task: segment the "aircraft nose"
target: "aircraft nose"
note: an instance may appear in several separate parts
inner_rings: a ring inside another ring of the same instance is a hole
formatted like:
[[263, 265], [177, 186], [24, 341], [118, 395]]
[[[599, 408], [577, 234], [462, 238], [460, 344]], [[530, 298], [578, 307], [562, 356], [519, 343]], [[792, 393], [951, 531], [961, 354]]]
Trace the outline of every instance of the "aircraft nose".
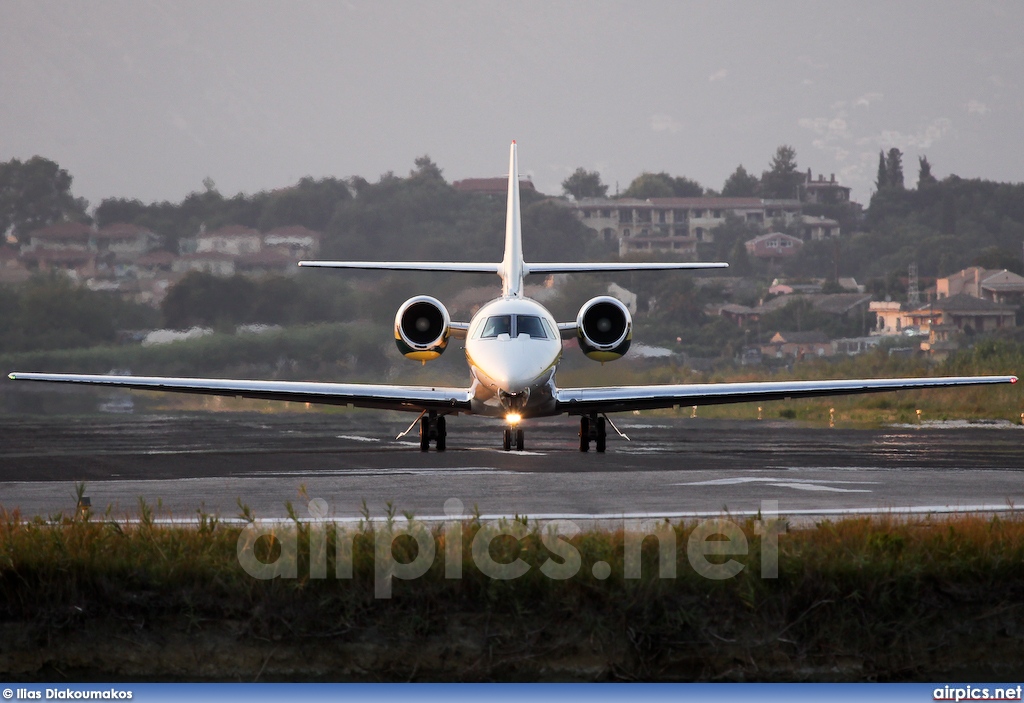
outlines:
[[554, 358], [539, 357], [536, 349], [527, 349], [514, 341], [503, 360], [502, 368], [494, 375], [494, 379], [502, 389], [510, 393], [520, 393], [529, 388], [552, 364]]

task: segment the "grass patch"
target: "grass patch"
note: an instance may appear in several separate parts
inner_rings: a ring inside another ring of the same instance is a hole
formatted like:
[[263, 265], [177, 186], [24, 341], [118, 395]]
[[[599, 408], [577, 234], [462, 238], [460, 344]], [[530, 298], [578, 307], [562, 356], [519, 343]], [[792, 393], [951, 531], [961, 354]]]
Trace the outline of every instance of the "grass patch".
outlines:
[[[74, 655], [54, 645], [126, 637], [142, 650], [181, 641], [210, 655], [184, 664], [168, 655], [140, 661], [134, 670], [117, 657], [118, 645], [92, 658], [91, 677], [230, 680], [253, 677], [316, 680], [928, 680], [960, 675], [1021, 677], [1018, 653], [1024, 636], [1024, 520], [1018, 517], [893, 520], [852, 518], [780, 535], [778, 578], [761, 578], [761, 536], [753, 519], [737, 523], [749, 546], [746, 554], [707, 557], [711, 561], [736, 560], [744, 568], [732, 578], [711, 581], [694, 571], [686, 555], [696, 522], [672, 524], [676, 578], [659, 578], [659, 542], [650, 536], [640, 546], [641, 579], [626, 578], [627, 536], [623, 530], [587, 530], [567, 540], [579, 555], [580, 569], [570, 579], [554, 580], [543, 571], [564, 561], [545, 539], [545, 526], [524, 518], [503, 527], [520, 530], [520, 538], [500, 537], [490, 543], [489, 557], [501, 565], [521, 560], [529, 568], [518, 578], [496, 581], [477, 568], [472, 549], [477, 533], [488, 526], [473, 518], [458, 524], [461, 546], [441, 524], [425, 528], [436, 552], [422, 576], [409, 580], [393, 579], [391, 599], [375, 598], [380, 554], [375, 530], [406, 527], [410, 518], [392, 509], [385, 523], [362, 523], [340, 533], [301, 522], [278, 527], [279, 543], [295, 537], [295, 578], [255, 579], [240, 567], [236, 551], [243, 523], [226, 524], [199, 512], [191, 526], [164, 525], [153, 519], [158, 510], [140, 503], [138, 522], [126, 523], [86, 514], [47, 521], [21, 519], [16, 512], [0, 516], [0, 627], [17, 627], [23, 652], [38, 650], [37, 665], [18, 668], [0, 646], [0, 672], [43, 679], [60, 665], [73, 670]], [[310, 540], [326, 532], [325, 578], [311, 578]], [[393, 543], [395, 564], [415, 563], [419, 548], [410, 536]], [[462, 558], [462, 578], [446, 578], [446, 563], [457, 552]], [[266, 536], [255, 545], [263, 557], [282, 546]], [[343, 563], [351, 564], [351, 578], [337, 578], [339, 538]]]

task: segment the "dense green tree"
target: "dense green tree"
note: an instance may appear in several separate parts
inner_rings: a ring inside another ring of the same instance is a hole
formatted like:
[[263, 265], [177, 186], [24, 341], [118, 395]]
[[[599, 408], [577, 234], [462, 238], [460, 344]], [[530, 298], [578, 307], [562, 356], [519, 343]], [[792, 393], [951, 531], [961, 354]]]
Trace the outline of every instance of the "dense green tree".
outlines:
[[880, 150], [879, 157], [879, 161], [875, 183], [876, 191], [880, 192], [889, 187], [888, 173], [885, 156], [884, 152]]
[[423, 178], [436, 180], [444, 182], [442, 171], [430, 158], [429, 155], [424, 155], [414, 160], [416, 168], [410, 172], [410, 178]]
[[703, 187], [696, 181], [683, 177], [674, 177], [665, 172], [655, 173], [645, 172], [633, 180], [621, 197], [645, 199], [676, 197], [701, 197], [704, 193]]
[[919, 156], [919, 163], [918, 189], [929, 187], [937, 183], [937, 179], [931, 174], [931, 166], [926, 156]]
[[643, 199], [656, 198], [666, 198], [674, 196], [673, 179], [669, 174], [663, 172], [658, 174], [645, 172], [634, 179], [626, 190], [622, 193], [622, 197]]
[[325, 178], [318, 180], [307, 177], [300, 180], [295, 186], [271, 192], [267, 197], [257, 223], [257, 228], [265, 232], [279, 227], [297, 225], [321, 232], [326, 229], [340, 203], [351, 200], [349, 189], [343, 181], [333, 178]]
[[603, 198], [607, 196], [608, 186], [602, 183], [599, 171], [587, 171], [580, 166], [568, 177], [562, 183], [563, 191], [578, 201], [584, 198]]
[[804, 178], [797, 165], [795, 149], [788, 145], [780, 145], [772, 159], [769, 170], [763, 172], [761, 179], [761, 187], [762, 197], [769, 199], [796, 199], [798, 195], [798, 189]]
[[0, 164], [0, 235], [9, 231], [21, 242], [27, 241], [28, 234], [37, 229], [65, 220], [87, 221], [86, 209], [89, 204], [83, 199], [76, 199], [71, 192], [72, 177], [67, 171], [51, 160], [35, 156], [24, 162], [16, 159]]
[[721, 194], [724, 197], [752, 197], [756, 196], [760, 187], [760, 182], [757, 177], [747, 172], [742, 165], [739, 165], [733, 173], [726, 180], [723, 186]]
[[0, 287], [0, 352], [63, 349], [113, 343], [117, 330], [146, 328], [158, 324], [156, 312], [150, 308], [125, 301], [112, 294], [91, 291], [75, 285], [63, 275], [56, 274], [49, 276], [36, 276], [18, 289]]
[[887, 184], [889, 188], [900, 190], [904, 189], [904, 176], [902, 162], [902, 153], [898, 148], [892, 147], [886, 155], [885, 163]]

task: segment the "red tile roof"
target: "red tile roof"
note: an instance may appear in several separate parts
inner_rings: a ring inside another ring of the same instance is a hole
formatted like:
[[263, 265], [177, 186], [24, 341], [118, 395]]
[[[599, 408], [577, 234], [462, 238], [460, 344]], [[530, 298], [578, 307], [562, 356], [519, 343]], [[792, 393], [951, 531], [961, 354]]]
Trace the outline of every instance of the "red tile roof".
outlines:
[[249, 237], [254, 236], [258, 237], [261, 236], [258, 230], [240, 225], [228, 225], [215, 230], [206, 232], [200, 237], [238, 237], [245, 236]]
[[53, 225], [35, 230], [30, 233], [30, 237], [35, 237], [49, 239], [88, 239], [93, 233], [92, 228], [87, 225], [76, 222], [62, 222]]
[[149, 229], [135, 224], [127, 223], [114, 223], [99, 230], [96, 234], [97, 238], [116, 239], [130, 239], [135, 238], [139, 235], [147, 232], [152, 233]]

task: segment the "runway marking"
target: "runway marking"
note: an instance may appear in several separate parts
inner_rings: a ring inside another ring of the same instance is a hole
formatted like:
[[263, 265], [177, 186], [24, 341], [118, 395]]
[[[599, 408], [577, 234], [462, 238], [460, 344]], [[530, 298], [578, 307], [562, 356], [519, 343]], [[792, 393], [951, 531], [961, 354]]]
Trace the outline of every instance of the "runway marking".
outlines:
[[232, 477], [250, 478], [273, 477], [369, 476], [420, 475], [440, 476], [449, 475], [516, 475], [524, 472], [501, 469], [495, 467], [475, 466], [465, 467], [412, 467], [349, 469], [318, 469], [295, 471], [259, 472], [235, 473]]
[[338, 435], [337, 438], [340, 439], [363, 442], [380, 442], [380, 439], [378, 438], [367, 437], [358, 435]]
[[716, 486], [739, 485], [751, 483], [766, 483], [772, 486], [783, 488], [792, 488], [797, 490], [827, 492], [848, 493], [872, 493], [871, 489], [842, 488], [821, 484], [841, 484], [876, 485], [880, 483], [876, 481], [855, 481], [835, 480], [785, 479], [761, 477], [732, 477], [703, 481], [672, 484], [678, 486]]
[[[807, 521], [817, 517], [878, 516], [902, 517], [917, 515], [956, 515], [982, 513], [1000, 513], [1021, 514], [1021, 508], [1002, 504], [977, 504], [960, 506], [942, 505], [845, 508], [779, 510], [778, 518], [803, 518]], [[630, 520], [696, 519], [724, 517], [757, 517], [763, 514], [760, 509], [727, 510], [613, 513], [554, 513], [516, 514], [494, 513], [482, 514], [478, 516], [481, 521], [509, 520], [525, 518], [539, 521], [562, 520], [575, 520], [600, 522]], [[454, 519], [467, 520], [477, 516], [464, 514], [459, 516], [437, 515], [416, 515], [415, 520], [426, 523], [439, 523]], [[365, 518], [356, 516], [330, 516], [322, 521], [343, 524], [354, 524], [365, 522]], [[165, 524], [197, 524], [196, 518], [157, 518], [153, 522]], [[258, 518], [257, 522], [271, 524], [290, 524], [294, 521], [289, 517]], [[246, 519], [226, 516], [220, 518], [221, 522], [244, 524]], [[384, 523], [388, 519], [383, 516], [370, 516], [369, 523]], [[321, 519], [299, 517], [299, 523], [317, 522]], [[138, 518], [126, 518], [120, 522], [132, 524], [138, 522]]]

